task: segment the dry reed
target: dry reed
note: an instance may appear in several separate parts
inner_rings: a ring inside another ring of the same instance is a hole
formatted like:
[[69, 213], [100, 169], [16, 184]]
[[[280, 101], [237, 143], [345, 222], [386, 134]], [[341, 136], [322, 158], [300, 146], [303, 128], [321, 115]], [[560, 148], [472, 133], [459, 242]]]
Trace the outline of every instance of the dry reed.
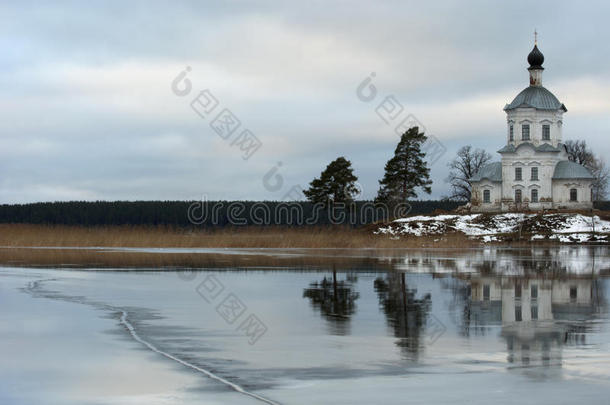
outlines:
[[479, 244], [460, 234], [448, 234], [440, 237], [416, 237], [395, 239], [382, 235], [374, 235], [371, 228], [321, 227], [304, 227], [300, 228], [278, 227], [253, 227], [192, 230], [180, 228], [133, 226], [89, 227], [71, 226], [54, 226], [23, 224], [0, 224], [0, 246], [15, 247], [164, 247], [187, 248], [386, 248], [446, 246], [460, 247]]
[[[374, 249], [412, 249], [433, 248], [457, 251], [482, 245], [479, 241], [471, 239], [458, 231], [440, 236], [404, 237], [397, 239], [372, 233], [374, 228], [318, 227], [291, 228], [287, 227], [252, 227], [192, 230], [181, 228], [134, 226], [88, 227], [72, 226], [53, 226], [22, 224], [0, 224], [0, 265], [19, 266], [113, 268], [223, 268], [258, 267], [279, 268], [283, 266], [311, 268], [351, 267], [383, 268], [389, 266], [380, 257], [387, 256], [387, 251], [380, 254]], [[211, 252], [154, 253], [92, 249], [70, 249], [71, 247], [136, 248], [237, 248], [350, 249], [363, 248], [372, 249], [362, 257], [350, 257], [350, 250], [321, 254], [310, 251], [304, 255], [263, 255], [245, 252], [238, 254], [219, 254]], [[512, 241], [511, 247], [531, 245], [531, 241]], [[537, 242], [536, 244], [556, 244], [556, 242]]]
[[205, 252], [179, 253], [155, 253], [85, 249], [68, 249], [72, 247], [175, 248], [303, 248], [307, 249], [326, 248], [346, 249], [361, 248], [375, 249], [439, 247], [465, 247], [479, 244], [458, 234], [448, 234], [441, 240], [423, 237], [396, 240], [382, 235], [373, 235], [373, 229], [357, 229], [342, 227], [309, 227], [299, 228], [277, 227], [253, 227], [191, 230], [182, 228], [130, 226], [93, 227], [36, 225], [28, 224], [0, 224], [0, 265], [21, 266], [123, 268], [150, 268], [273, 267], [290, 266], [317, 267], [326, 268], [330, 266], [346, 267], [361, 266], [378, 267], [380, 263], [371, 251], [371, 259], [336, 255], [307, 255], [286, 257], [244, 254], [234, 255]]

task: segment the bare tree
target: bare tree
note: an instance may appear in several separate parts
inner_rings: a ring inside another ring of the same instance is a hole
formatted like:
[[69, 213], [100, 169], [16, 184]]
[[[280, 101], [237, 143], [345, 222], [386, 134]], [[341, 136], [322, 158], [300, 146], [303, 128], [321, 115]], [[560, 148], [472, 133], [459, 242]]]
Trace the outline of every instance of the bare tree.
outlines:
[[464, 201], [470, 201], [471, 197], [471, 186], [470, 179], [486, 164], [491, 160], [491, 155], [482, 149], [473, 149], [469, 144], [459, 149], [454, 160], [447, 164], [451, 170], [446, 181], [450, 183], [452, 188], [452, 193], [448, 198], [453, 200]]
[[585, 141], [577, 141], [567, 140], [565, 144], [567, 151], [569, 160], [577, 163], [586, 167], [587, 167], [590, 171], [595, 160], [595, 157], [592, 151], [588, 147]]
[[595, 159], [593, 166], [591, 170], [593, 175], [595, 176], [595, 180], [592, 186], [593, 196], [592, 194], [593, 201], [605, 201], [608, 196], [608, 187], [610, 179], [610, 170], [606, 165], [604, 160], [600, 157]]
[[585, 141], [577, 141], [567, 140], [565, 144], [567, 151], [569, 160], [582, 165], [588, 169], [593, 175], [595, 179], [592, 185], [592, 189], [593, 193], [592, 197], [593, 201], [601, 201], [606, 199], [608, 195], [608, 186], [610, 179], [610, 171], [606, 165], [604, 159], [600, 156], [596, 157], [592, 150], [587, 145]]

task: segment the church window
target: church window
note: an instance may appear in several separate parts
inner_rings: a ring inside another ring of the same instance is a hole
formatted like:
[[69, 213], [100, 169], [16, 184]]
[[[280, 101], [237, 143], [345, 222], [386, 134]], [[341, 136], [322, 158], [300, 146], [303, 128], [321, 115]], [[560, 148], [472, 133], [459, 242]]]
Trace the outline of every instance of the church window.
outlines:
[[538, 190], [536, 189], [532, 189], [531, 192], [531, 202], [536, 203], [538, 202]]
[[522, 191], [520, 189], [516, 189], [518, 190], [515, 190], [515, 202], [517, 203], [521, 203], [522, 201]]
[[538, 167], [532, 167], [531, 170], [531, 179], [532, 181], [536, 181], [539, 180], [538, 175]]
[[546, 124], [542, 126], [542, 140], [550, 140], [550, 125]]
[[522, 169], [521, 167], [517, 167], [516, 169], [515, 167], [515, 180], [520, 181], [522, 180]]
[[530, 125], [528, 124], [523, 124], [522, 127], [522, 140], [530, 140]]
[[490, 190], [484, 190], [483, 193], [483, 197], [484, 203], [490, 203]]
[[511, 124], [509, 128], [509, 139], [511, 142], [514, 141], [514, 128], [512, 124]]
[[572, 202], [576, 202], [577, 200], [577, 189], [573, 188], [574, 189], [570, 189], [570, 201]]

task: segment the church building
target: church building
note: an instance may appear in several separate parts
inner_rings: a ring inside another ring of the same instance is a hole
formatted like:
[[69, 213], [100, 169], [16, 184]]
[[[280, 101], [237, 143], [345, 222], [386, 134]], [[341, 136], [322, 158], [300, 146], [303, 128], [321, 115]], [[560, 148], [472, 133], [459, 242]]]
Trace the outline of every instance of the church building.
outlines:
[[544, 57], [536, 45], [527, 57], [529, 64], [529, 86], [519, 93], [512, 102], [504, 107], [507, 117], [506, 145], [497, 151], [501, 156], [501, 161], [484, 165], [471, 179], [472, 190], [471, 205], [473, 211], [486, 212], [555, 209], [592, 209], [592, 184], [595, 177], [583, 166], [568, 160], [567, 150], [562, 141], [562, 130], [563, 116], [568, 110], [549, 90], [542, 86], [542, 78]]

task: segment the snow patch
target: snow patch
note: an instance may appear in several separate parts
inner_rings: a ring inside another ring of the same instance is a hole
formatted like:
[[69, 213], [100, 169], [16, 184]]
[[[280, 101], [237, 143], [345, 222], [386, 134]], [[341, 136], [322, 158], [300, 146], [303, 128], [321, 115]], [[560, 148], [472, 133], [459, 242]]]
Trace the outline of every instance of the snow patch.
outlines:
[[513, 238], [522, 234], [529, 235], [530, 241], [549, 239], [567, 243], [600, 242], [607, 242], [610, 231], [610, 221], [601, 220], [598, 216], [587, 216], [580, 214], [546, 214], [502, 213], [504, 214], [486, 215], [482, 214], [460, 215], [447, 214], [434, 216], [415, 216], [398, 219], [377, 229], [374, 234], [390, 235], [393, 240], [403, 236], [417, 236], [440, 235], [452, 232], [459, 232], [469, 237], [477, 238], [484, 242], [492, 242], [501, 241], [507, 237]]

